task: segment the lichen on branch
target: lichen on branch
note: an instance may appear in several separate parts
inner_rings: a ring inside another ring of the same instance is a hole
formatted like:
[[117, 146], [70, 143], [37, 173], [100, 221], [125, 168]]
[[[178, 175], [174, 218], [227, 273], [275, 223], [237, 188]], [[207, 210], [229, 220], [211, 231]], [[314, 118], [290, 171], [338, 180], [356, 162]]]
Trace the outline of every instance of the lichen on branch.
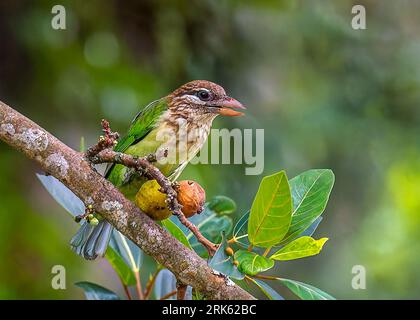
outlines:
[[44, 171], [58, 179], [80, 198], [86, 205], [90, 205], [119, 231], [136, 244], [147, 254], [151, 256], [160, 264], [171, 271], [179, 281], [192, 287], [209, 299], [253, 299], [253, 296], [238, 286], [227, 284], [224, 278], [214, 273], [207, 263], [194, 252], [187, 248], [152, 220], [130, 201], [125, 198], [119, 190], [92, 168], [91, 164], [82, 153], [77, 152], [67, 146], [45, 130], [4, 103], [0, 102], [0, 139], [21, 152], [28, 158], [34, 160]]

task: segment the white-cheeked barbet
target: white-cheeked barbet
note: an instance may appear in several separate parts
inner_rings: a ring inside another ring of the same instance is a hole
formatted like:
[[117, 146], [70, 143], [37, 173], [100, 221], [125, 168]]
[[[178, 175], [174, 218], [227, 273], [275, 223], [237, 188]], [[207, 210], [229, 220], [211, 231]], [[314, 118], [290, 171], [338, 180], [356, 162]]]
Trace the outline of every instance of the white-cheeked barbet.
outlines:
[[[234, 116], [242, 115], [242, 113], [233, 109], [244, 109], [243, 104], [228, 96], [222, 87], [214, 83], [203, 80], [196, 80], [185, 84], [167, 96], [153, 102], [146, 107], [134, 118], [126, 136], [121, 139], [113, 150], [140, 157], [155, 154], [158, 160], [155, 164], [163, 174], [173, 181], [177, 178], [188, 163], [197, 153], [206, 141], [213, 121], [217, 115]], [[84, 221], [76, 234], [71, 241], [71, 246], [74, 251], [86, 259], [92, 260], [105, 254], [113, 228], [106, 220], [100, 219], [99, 224], [95, 226]], [[134, 171], [122, 165], [114, 164], [107, 169], [106, 178], [111, 182], [128, 198], [132, 200], [146, 179]]]

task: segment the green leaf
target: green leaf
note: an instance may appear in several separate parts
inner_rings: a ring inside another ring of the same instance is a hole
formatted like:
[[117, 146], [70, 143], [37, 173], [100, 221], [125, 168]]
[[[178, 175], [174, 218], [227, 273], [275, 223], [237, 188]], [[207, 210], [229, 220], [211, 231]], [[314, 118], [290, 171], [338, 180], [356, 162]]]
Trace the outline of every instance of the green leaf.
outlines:
[[75, 283], [75, 285], [83, 289], [87, 300], [120, 300], [120, 299], [117, 294], [116, 294], [110, 290], [103, 287], [99, 285], [89, 282], [77, 282], [79, 283]]
[[327, 204], [334, 182], [334, 175], [332, 171], [328, 169], [313, 169], [305, 172], [290, 180], [290, 186], [293, 202], [293, 209], [292, 218], [289, 230], [281, 243], [282, 244], [286, 243], [296, 238], [301, 233], [313, 224], [313, 223], [323, 212]]
[[79, 148], [79, 152], [83, 153], [84, 152], [86, 151], [85, 143], [85, 139], [84, 136], [81, 136]]
[[240, 271], [246, 274], [251, 275], [255, 275], [270, 269], [274, 266], [274, 261], [265, 257], [259, 255], [255, 253], [244, 250], [238, 250], [234, 255], [235, 259], [240, 263], [238, 267]]
[[[221, 233], [223, 230], [227, 234], [231, 232], [233, 225], [231, 217], [225, 215], [230, 211], [227, 204], [234, 201], [230, 199], [222, 196], [218, 196], [213, 200], [205, 204], [204, 211], [189, 218], [189, 221], [195, 225], [204, 236], [214, 243], [219, 243], [221, 240]], [[197, 254], [203, 257], [207, 257], [209, 252], [200, 244], [190, 231], [190, 230], [180, 223], [176, 217], [172, 216], [169, 219], [179, 227], [186, 236], [191, 246]], [[209, 208], [211, 207], [221, 211], [219, 213]], [[231, 204], [229, 208], [233, 208]]]
[[194, 290], [192, 294], [192, 300], [206, 300], [206, 297], [201, 293], [195, 290]]
[[192, 250], [192, 248], [186, 236], [183, 232], [175, 223], [168, 219], [164, 219], [166, 220], [161, 221], [163, 226], [177, 239], [188, 248]]
[[231, 231], [233, 226], [233, 222], [231, 218], [227, 216], [217, 216], [206, 223], [200, 226], [199, 229], [200, 231], [206, 238], [215, 243], [219, 243], [221, 240], [221, 231], [225, 232], [225, 234], [229, 234]]
[[[214, 220], [219, 221], [221, 217], [223, 221], [232, 220], [228, 217], [224, 217], [224, 214], [228, 212], [227, 205], [221, 206], [218, 208], [223, 211], [217, 212], [209, 208], [215, 206], [217, 210], [218, 205], [216, 206], [220, 201], [223, 203], [226, 202], [234, 201], [226, 197], [220, 196], [215, 197], [216, 200], [212, 200], [204, 205], [204, 211], [191, 217], [189, 220], [201, 231], [206, 224], [210, 223]], [[176, 217], [172, 216], [169, 219], [173, 222], [187, 235], [187, 239], [189, 239], [193, 236], [189, 229], [182, 225]], [[223, 230], [219, 230], [216, 237], [220, 239], [220, 232]], [[225, 231], [230, 233], [230, 229]], [[219, 224], [222, 222], [217, 222], [215, 223]], [[219, 199], [225, 199], [222, 201]], [[210, 203], [214, 203], [213, 205]]]
[[287, 177], [284, 171], [263, 178], [251, 208], [248, 226], [248, 236], [252, 245], [267, 248], [279, 243], [283, 238], [289, 228], [291, 219], [292, 205], [291, 196]]
[[328, 239], [329, 238], [323, 238], [316, 240], [311, 237], [307, 236], [303, 236], [289, 243], [285, 246], [273, 254], [270, 258], [271, 259], [283, 261], [292, 260], [315, 255], [321, 251], [323, 246]]
[[[230, 233], [232, 228], [233, 224], [231, 217], [227, 216], [217, 216], [214, 212], [214, 216], [211, 216], [210, 219], [204, 221], [197, 226], [202, 235], [212, 242], [215, 243], [219, 243], [222, 241], [221, 232], [225, 232], [225, 234]], [[196, 238], [188, 229], [189, 233], [187, 237], [189, 240], [192, 247], [197, 254], [204, 258], [208, 258], [208, 252]]]
[[248, 247], [249, 243], [247, 231], [247, 227], [249, 219], [250, 211], [247, 211], [244, 215], [243, 214], [239, 220], [238, 220], [233, 229], [233, 239], [238, 243], [244, 247]]
[[233, 263], [233, 257], [227, 255], [225, 250], [228, 246], [224, 233], [222, 231], [222, 241], [218, 249], [215, 254], [211, 259], [208, 266], [219, 272], [234, 279], [243, 280], [244, 276]]
[[76, 216], [84, 213], [85, 207], [82, 201], [69, 189], [57, 179], [52, 176], [47, 176], [39, 174], [35, 174], [41, 182], [41, 183], [50, 194], [61, 206], [73, 216]]
[[243, 234], [246, 234], [247, 228], [246, 229], [249, 219], [250, 212], [248, 211], [243, 215], [242, 215], [235, 225], [233, 231], [233, 236], [236, 237], [237, 237]]
[[280, 282], [288, 288], [296, 295], [303, 300], [335, 300], [335, 298], [321, 290], [315, 287], [298, 281], [287, 279], [281, 278], [277, 278]]
[[[159, 299], [166, 295], [167, 294], [176, 290], [176, 279], [174, 275], [169, 270], [165, 269], [162, 269], [157, 276], [153, 289], [153, 294], [154, 292], [155, 299]], [[169, 300], [174, 300], [176, 299], [176, 295], [166, 299]]]
[[123, 235], [118, 231], [114, 229], [111, 236], [110, 243], [109, 247], [110, 247], [121, 257], [122, 257], [125, 262], [130, 268], [133, 272], [137, 272], [140, 268], [143, 258], [143, 253], [141, 249], [135, 244], [130, 240]]
[[128, 286], [136, 284], [136, 279], [132, 269], [128, 266], [124, 260], [113, 248], [109, 246], [106, 252], [106, 257], [112, 266], [115, 271], [116, 271], [120, 278], [123, 283]]
[[283, 300], [285, 299], [272, 288], [266, 283], [260, 280], [253, 278], [249, 278], [251, 277], [247, 278], [252, 281], [270, 300]]
[[225, 215], [233, 213], [236, 209], [237, 208], [236, 204], [232, 199], [225, 196], [220, 195], [214, 197], [207, 203], [207, 207], [211, 210], [215, 212], [219, 215]]
[[322, 216], [319, 216], [308, 228], [298, 235], [298, 237], [305, 236], [312, 236], [316, 230], [323, 218]]
[[[156, 278], [154, 287], [153, 288], [154, 298], [159, 299], [168, 294], [176, 290], [176, 285], [177, 281], [173, 273], [166, 269], [162, 269], [159, 273]], [[186, 294], [185, 296], [185, 300], [192, 300], [192, 286], [187, 286]], [[174, 295], [166, 300], [176, 300], [176, 295]]]

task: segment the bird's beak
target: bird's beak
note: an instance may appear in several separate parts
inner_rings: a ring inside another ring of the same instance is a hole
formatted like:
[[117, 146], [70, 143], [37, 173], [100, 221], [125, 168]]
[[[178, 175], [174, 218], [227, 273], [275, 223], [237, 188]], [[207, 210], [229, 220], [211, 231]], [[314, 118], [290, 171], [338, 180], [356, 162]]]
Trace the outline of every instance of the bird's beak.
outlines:
[[218, 111], [219, 114], [225, 116], [241, 116], [244, 114], [243, 113], [232, 109], [246, 109], [240, 102], [235, 99], [230, 97], [225, 97], [227, 98], [224, 98]]

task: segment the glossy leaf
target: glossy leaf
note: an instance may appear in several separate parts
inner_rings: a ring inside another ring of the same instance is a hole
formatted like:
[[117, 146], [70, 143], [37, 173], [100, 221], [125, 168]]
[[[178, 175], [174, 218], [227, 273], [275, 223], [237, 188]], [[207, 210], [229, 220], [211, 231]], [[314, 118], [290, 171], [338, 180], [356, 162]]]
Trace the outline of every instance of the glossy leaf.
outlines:
[[52, 176], [48, 176], [39, 174], [36, 175], [46, 189], [55, 200], [68, 212], [73, 216], [76, 216], [84, 213], [85, 207], [82, 201], [69, 189], [57, 179]]
[[244, 250], [239, 250], [234, 254], [235, 259], [240, 263], [238, 267], [240, 271], [246, 274], [251, 275], [255, 275], [270, 269], [274, 266], [274, 261], [268, 258], [259, 255], [255, 253]]
[[[172, 292], [176, 290], [176, 279], [172, 272], [166, 269], [162, 269], [159, 273], [156, 278], [155, 283], [153, 290], [155, 298], [159, 299]], [[186, 293], [185, 300], [192, 300], [192, 288], [188, 285]], [[176, 300], [176, 295], [174, 295], [166, 300]]]
[[222, 241], [218, 249], [215, 254], [211, 259], [208, 265], [215, 270], [221, 273], [234, 279], [242, 280], [244, 276], [233, 263], [233, 257], [227, 255], [225, 251], [228, 246], [224, 233], [222, 233]]
[[75, 283], [75, 285], [83, 289], [87, 300], [120, 300], [119, 296], [110, 290], [99, 285], [89, 282], [77, 282], [79, 283]]
[[238, 243], [244, 247], [248, 247], [249, 246], [249, 242], [248, 238], [247, 229], [249, 219], [250, 211], [248, 211], [243, 215], [242, 215], [235, 225], [233, 229], [233, 234], [232, 238]]
[[298, 237], [305, 236], [312, 236], [316, 230], [320, 223], [323, 219], [322, 215], [321, 217], [320, 215], [309, 227], [300, 234], [299, 233]]
[[[221, 232], [224, 231], [229, 234], [232, 229], [233, 223], [231, 217], [224, 215], [220, 215], [214, 211], [209, 209], [208, 205], [207, 203], [203, 212], [195, 215], [188, 219], [194, 224], [195, 224], [202, 234], [211, 241], [218, 244], [221, 240]], [[191, 246], [199, 255], [203, 257], [207, 257], [208, 253], [206, 249], [200, 244], [190, 231], [185, 226], [181, 224], [177, 218], [171, 215], [170, 220], [173, 222], [187, 235], [187, 238]]]
[[335, 298], [321, 290], [315, 287], [298, 281], [287, 279], [282, 278], [278, 278], [278, 280], [289, 289], [296, 295], [303, 300], [335, 300]]
[[110, 246], [125, 262], [129, 266], [131, 270], [135, 271], [139, 270], [142, 263], [143, 257], [143, 253], [141, 249], [135, 244], [130, 240], [123, 235], [118, 231], [114, 229], [110, 241]]
[[284, 261], [297, 259], [305, 257], [312, 256], [317, 254], [321, 251], [323, 246], [328, 239], [329, 238], [322, 238], [318, 240], [313, 239], [313, 238], [308, 236], [304, 236], [297, 239], [289, 243], [285, 246], [273, 254], [270, 258], [271, 259]]
[[292, 207], [291, 196], [287, 177], [284, 171], [263, 178], [251, 208], [248, 226], [248, 237], [251, 244], [257, 246], [267, 248], [279, 243], [287, 232], [289, 228], [291, 219]]
[[214, 197], [208, 202], [207, 207], [211, 210], [215, 212], [219, 215], [225, 215], [233, 213], [236, 209], [237, 208], [236, 204], [232, 199], [225, 196], [220, 195]]
[[[211, 209], [210, 208], [213, 201], [212, 199], [211, 201], [205, 204], [203, 212], [202, 212], [191, 217], [189, 220], [200, 229], [208, 223], [217, 218], [224, 215], [222, 212], [217, 212]], [[192, 235], [188, 228], [181, 224], [175, 216], [171, 216], [170, 219], [173, 222], [186, 234], [189, 240], [192, 236]], [[234, 201], [226, 197], [227, 201]], [[214, 198], [220, 198], [223, 196], [218, 196]], [[220, 234], [221, 230], [219, 230], [218, 237]], [[223, 209], [226, 211], [226, 207]], [[217, 201], [214, 203], [218, 203]]]
[[284, 298], [271, 287], [268, 284], [261, 280], [253, 278], [247, 278], [250, 280], [271, 300], [284, 300]]
[[188, 248], [191, 249], [193, 249], [192, 248], [186, 236], [178, 226], [173, 222], [169, 219], [164, 219], [166, 220], [161, 221], [163, 226], [177, 239]]
[[290, 180], [290, 186], [293, 202], [293, 209], [292, 218], [289, 230], [281, 243], [283, 244], [292, 240], [312, 225], [325, 209], [334, 183], [334, 175], [332, 171], [328, 169], [313, 169], [305, 172]]
[[215, 243], [219, 243], [221, 240], [221, 231], [225, 232], [225, 234], [229, 234], [231, 231], [233, 227], [233, 222], [231, 218], [227, 216], [218, 216], [213, 219], [200, 227], [199, 229], [203, 235], [204, 236], [211, 241]]
[[[174, 275], [168, 270], [166, 269], [162, 269], [164, 270], [161, 270], [156, 278], [155, 283], [153, 290], [156, 299], [160, 299], [161, 298], [167, 294], [176, 290], [176, 279]], [[169, 298], [167, 299], [170, 300], [174, 300], [176, 299], [176, 295]]]
[[319, 216], [308, 228], [301, 233], [295, 236], [296, 237], [289, 238], [286, 240], [281, 241], [281, 243], [273, 247], [275, 248], [282, 247], [288, 243], [300, 237], [305, 236], [312, 236], [316, 230], [323, 218], [322, 216]]
[[106, 252], [106, 257], [107, 259], [110, 263], [115, 271], [116, 271], [120, 278], [123, 283], [128, 286], [133, 285], [136, 283], [136, 279], [132, 269], [131, 269], [123, 259], [112, 247], [108, 247], [107, 251]]
[[[219, 243], [222, 241], [221, 232], [226, 231], [226, 233], [230, 233], [233, 223], [231, 218], [226, 216], [217, 216], [212, 219], [199, 227], [199, 229], [203, 236], [210, 240], [211, 242], [215, 243]], [[189, 233], [189, 241], [194, 251], [199, 255], [204, 258], [208, 258], [208, 252], [196, 238], [196, 237], [191, 234], [193, 233]]]
[[218, 216], [217, 213], [212, 210], [211, 211], [208, 207], [208, 203], [204, 206], [204, 210], [199, 214], [197, 214], [188, 219], [197, 226], [201, 226], [208, 222], [209, 221], [217, 217]]
[[243, 215], [242, 215], [236, 223], [233, 229], [233, 233], [234, 237], [241, 236], [239, 235], [246, 234], [247, 230], [247, 226], [249, 219], [250, 212], [248, 211]]

